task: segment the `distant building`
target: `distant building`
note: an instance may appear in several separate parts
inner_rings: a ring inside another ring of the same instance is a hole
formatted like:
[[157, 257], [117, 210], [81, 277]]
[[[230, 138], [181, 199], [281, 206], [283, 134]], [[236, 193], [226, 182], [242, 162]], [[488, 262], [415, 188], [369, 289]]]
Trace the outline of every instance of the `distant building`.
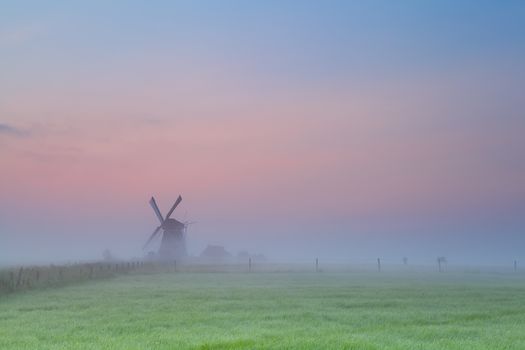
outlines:
[[217, 261], [226, 260], [231, 258], [233, 256], [228, 252], [226, 251], [224, 247], [216, 245], [208, 245], [203, 251], [200, 255], [200, 257], [205, 259]]

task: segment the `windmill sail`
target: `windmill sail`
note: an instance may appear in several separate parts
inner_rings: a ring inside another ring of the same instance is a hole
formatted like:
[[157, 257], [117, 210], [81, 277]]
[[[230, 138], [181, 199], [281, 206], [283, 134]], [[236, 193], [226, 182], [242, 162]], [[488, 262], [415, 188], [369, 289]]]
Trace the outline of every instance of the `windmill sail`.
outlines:
[[154, 198], [155, 197], [151, 197], [150, 201], [149, 202], [159, 220], [161, 224], [164, 222], [164, 219], [158, 207]]

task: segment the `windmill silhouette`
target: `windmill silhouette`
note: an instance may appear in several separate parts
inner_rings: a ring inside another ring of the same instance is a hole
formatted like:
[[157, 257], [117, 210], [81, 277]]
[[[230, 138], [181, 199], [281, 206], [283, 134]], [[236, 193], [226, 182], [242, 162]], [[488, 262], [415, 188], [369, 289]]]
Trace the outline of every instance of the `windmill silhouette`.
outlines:
[[184, 223], [170, 217], [173, 212], [182, 201], [182, 197], [179, 195], [177, 199], [167, 214], [165, 218], [162, 215], [153, 196], [149, 202], [149, 203], [153, 209], [160, 223], [160, 224], [153, 232], [143, 247], [144, 250], [161, 230], [163, 231], [160, 246], [158, 253], [160, 259], [173, 259], [186, 257], [187, 255], [185, 240], [185, 235], [187, 227], [187, 223]]

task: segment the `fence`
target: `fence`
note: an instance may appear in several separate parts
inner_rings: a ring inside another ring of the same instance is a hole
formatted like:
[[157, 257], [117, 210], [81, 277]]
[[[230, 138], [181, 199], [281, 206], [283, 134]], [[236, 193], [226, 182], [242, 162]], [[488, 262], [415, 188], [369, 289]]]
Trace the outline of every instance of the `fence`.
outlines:
[[87, 280], [113, 277], [118, 274], [123, 274], [141, 270], [146, 271], [150, 270], [154, 267], [150, 263], [146, 263], [142, 261], [133, 261], [129, 262], [112, 262], [82, 263], [65, 265], [33, 266], [12, 268], [0, 270], [0, 293], [8, 293], [21, 290], [58, 285]]

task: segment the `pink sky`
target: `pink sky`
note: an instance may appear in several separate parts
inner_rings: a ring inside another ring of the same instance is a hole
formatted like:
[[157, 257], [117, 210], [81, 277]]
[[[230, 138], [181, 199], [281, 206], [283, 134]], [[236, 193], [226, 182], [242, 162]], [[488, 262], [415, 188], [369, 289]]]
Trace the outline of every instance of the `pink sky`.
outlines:
[[[98, 88], [87, 83], [81, 88], [66, 89], [57, 87], [38, 95], [13, 96], [4, 108], [7, 115], [18, 115], [7, 122], [27, 131], [27, 135], [2, 138], [2, 190], [21, 205], [37, 200], [48, 205], [61, 207], [66, 202], [80, 199], [87, 205], [98, 208], [101, 201], [122, 207], [128, 201], [155, 193], [167, 199], [182, 191], [204, 203], [207, 210], [213, 210], [214, 198], [223, 198], [238, 213], [252, 206], [258, 211], [288, 211], [292, 214], [322, 210], [343, 215], [373, 215], [424, 209], [455, 210], [481, 202], [523, 196], [523, 169], [500, 157], [521, 157], [523, 121], [516, 117], [501, 124], [497, 118], [480, 117], [473, 120], [470, 114], [479, 113], [474, 103], [491, 97], [491, 88], [463, 83], [460, 78], [449, 79], [435, 78], [398, 85], [396, 81], [360, 88], [353, 86], [308, 87], [298, 90], [270, 91], [251, 86], [243, 89], [241, 80], [230, 77], [194, 87], [191, 93], [178, 95], [180, 85], [145, 87], [119, 82], [104, 86], [99, 94], [88, 98]], [[470, 101], [457, 101], [455, 94], [469, 88]], [[126, 86], [127, 91], [112, 90], [121, 85]], [[31, 104], [22, 104], [21, 98], [31, 100]]]

